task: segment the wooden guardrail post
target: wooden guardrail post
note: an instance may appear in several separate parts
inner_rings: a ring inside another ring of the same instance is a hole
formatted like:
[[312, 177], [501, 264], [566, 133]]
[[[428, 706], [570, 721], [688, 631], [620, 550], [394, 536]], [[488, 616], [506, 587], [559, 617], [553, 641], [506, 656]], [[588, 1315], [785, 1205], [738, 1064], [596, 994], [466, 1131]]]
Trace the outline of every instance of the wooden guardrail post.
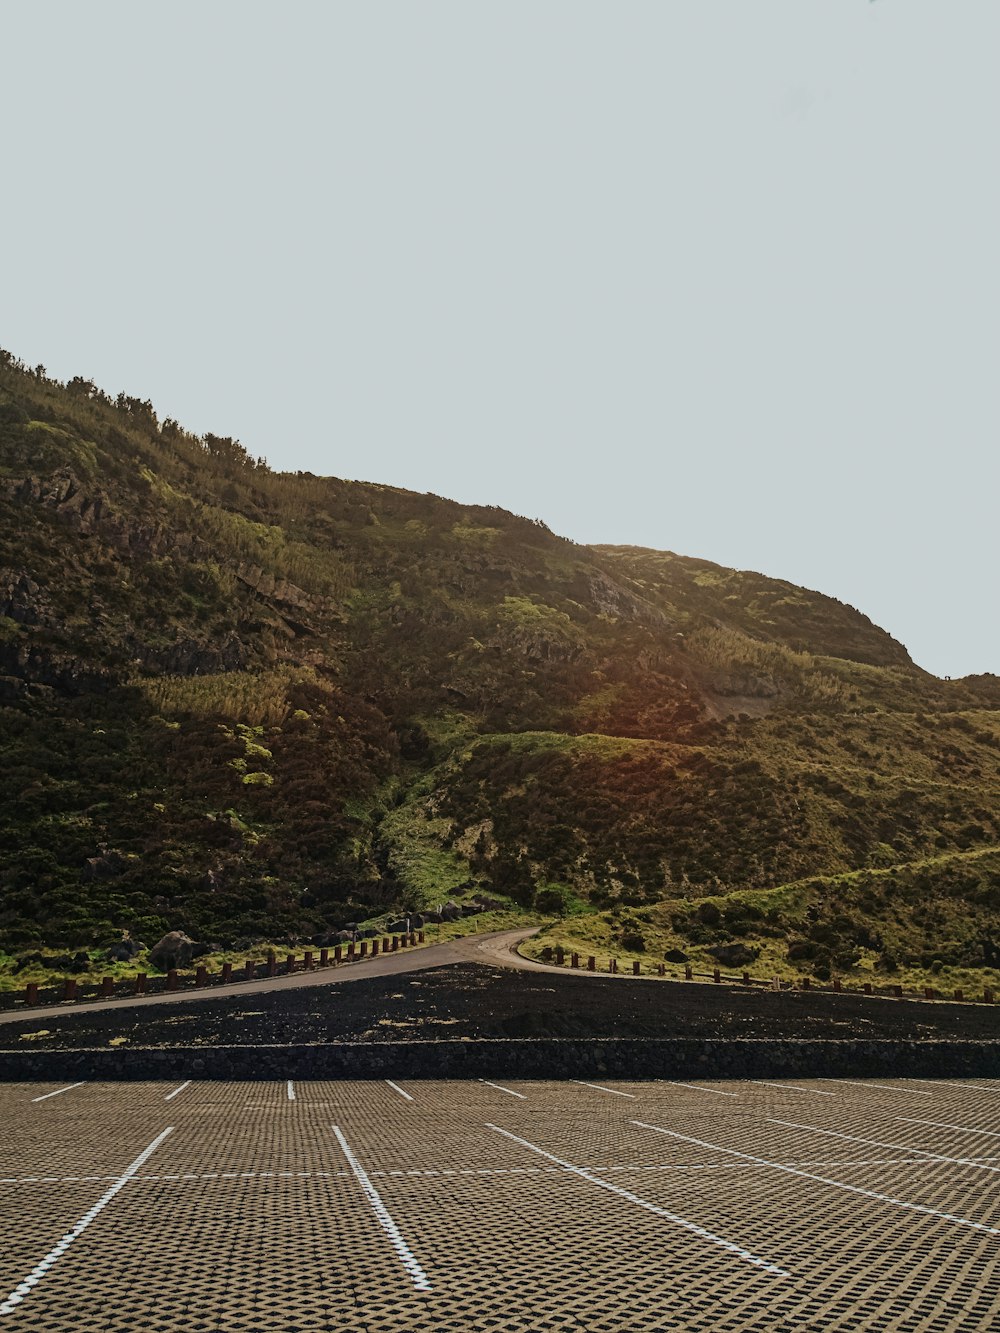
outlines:
[[222, 964], [221, 980], [222, 984], [229, 984], [232, 980], [233, 965], [231, 961], [227, 961]]

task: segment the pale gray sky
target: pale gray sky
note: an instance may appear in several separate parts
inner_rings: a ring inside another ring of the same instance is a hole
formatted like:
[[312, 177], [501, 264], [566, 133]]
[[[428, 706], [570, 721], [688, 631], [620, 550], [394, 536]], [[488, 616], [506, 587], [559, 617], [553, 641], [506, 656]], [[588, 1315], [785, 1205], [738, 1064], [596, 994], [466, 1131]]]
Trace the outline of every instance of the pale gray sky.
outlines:
[[364, 478], [512, 508], [579, 540], [647, 544], [787, 578], [852, 602], [907, 643], [917, 661], [942, 675], [1000, 669], [997, 575], [998, 444], [1000, 5], [994, 0], [366, 0], [307, 3], [0, 0], [4, 54], [0, 107], [4, 127], [0, 344], [64, 379], [77, 373], [145, 397], [193, 430], [235, 435], [277, 467]]

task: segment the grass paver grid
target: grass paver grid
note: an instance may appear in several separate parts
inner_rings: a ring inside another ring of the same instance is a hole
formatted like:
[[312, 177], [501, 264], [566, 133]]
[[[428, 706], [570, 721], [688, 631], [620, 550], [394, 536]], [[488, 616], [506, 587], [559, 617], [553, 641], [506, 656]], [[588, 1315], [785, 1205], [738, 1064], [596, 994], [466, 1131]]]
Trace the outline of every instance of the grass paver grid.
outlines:
[[[415, 1099], [409, 1103], [383, 1083], [296, 1083], [292, 1102], [283, 1083], [194, 1083], [175, 1099], [164, 1100], [177, 1083], [92, 1084], [38, 1104], [29, 1099], [50, 1086], [6, 1084], [0, 1091], [0, 1175], [116, 1175], [168, 1124], [175, 1130], [13, 1313], [0, 1319], [0, 1329], [161, 1333], [229, 1328], [419, 1333], [423, 1330], [667, 1330], [885, 1330], [889, 1333], [982, 1333], [1000, 1323], [1000, 1238], [731, 1157], [725, 1148], [776, 1163], [824, 1162], [813, 1173], [1000, 1228], [999, 1178], [976, 1163], [1000, 1145], [970, 1131], [1000, 1132], [1000, 1084], [938, 1085], [885, 1080], [886, 1087], [796, 1080], [796, 1086], [834, 1092], [835, 1097], [808, 1097], [773, 1085], [718, 1083], [732, 1098], [662, 1083], [607, 1083], [629, 1099], [569, 1083], [504, 1083], [525, 1096], [518, 1100], [480, 1082], [398, 1081]], [[0, 1184], [0, 1266], [6, 1294], [103, 1193], [107, 1182]], [[787, 1270], [791, 1278], [775, 1277], [623, 1198], [534, 1155], [486, 1125], [491, 1123]], [[430, 1293], [416, 1291], [331, 1131], [337, 1124], [432, 1285]], [[901, 1146], [891, 1151], [772, 1123], [775, 1118]], [[642, 1129], [633, 1119], [712, 1144], [706, 1148]], [[914, 1117], [968, 1127], [968, 1132], [910, 1122]], [[977, 1162], [920, 1160], [919, 1150]], [[717, 1163], [718, 1171], [658, 1169]]]

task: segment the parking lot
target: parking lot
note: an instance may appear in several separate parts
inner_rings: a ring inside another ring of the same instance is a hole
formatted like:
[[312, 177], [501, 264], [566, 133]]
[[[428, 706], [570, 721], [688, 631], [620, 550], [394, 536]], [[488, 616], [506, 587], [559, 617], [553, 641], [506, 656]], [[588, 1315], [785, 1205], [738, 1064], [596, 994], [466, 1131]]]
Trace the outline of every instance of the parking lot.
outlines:
[[370, 1330], [797, 1330], [867, 1329], [913, 1333], [995, 1329], [1000, 1317], [1000, 1081], [805, 1080], [796, 1082], [628, 1083], [434, 1081], [2, 1085], [0, 1323], [11, 1330]]

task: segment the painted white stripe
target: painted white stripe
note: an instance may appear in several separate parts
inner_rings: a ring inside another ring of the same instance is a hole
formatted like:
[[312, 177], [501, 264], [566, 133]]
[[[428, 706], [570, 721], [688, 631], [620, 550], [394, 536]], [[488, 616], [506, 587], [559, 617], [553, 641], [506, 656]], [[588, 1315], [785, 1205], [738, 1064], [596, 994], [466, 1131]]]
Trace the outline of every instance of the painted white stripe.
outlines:
[[865, 1088], [883, 1090], [910, 1095], [916, 1095], [933, 1096], [933, 1094], [922, 1089], [899, 1087], [891, 1085], [884, 1085], [868, 1081], [864, 1082], [842, 1079], [831, 1079], [823, 1081], [835, 1081]]
[[621, 1097], [631, 1099], [637, 1099], [636, 1095], [599, 1085], [579, 1080], [569, 1080], [579, 1086], [583, 1086]]
[[683, 1082], [677, 1081], [669, 1081], [671, 1086], [676, 1086], [688, 1088], [692, 1090], [704, 1093], [734, 1097], [739, 1094], [720, 1089]]
[[[131, 1178], [137, 1183], [190, 1182], [243, 1180], [261, 1177], [292, 1178], [305, 1181], [352, 1177], [352, 1172], [346, 1169], [335, 1171], [307, 1171], [174, 1173], [169, 1175], [137, 1174]], [[445, 1171], [418, 1169], [371, 1170], [370, 1178], [403, 1177], [437, 1177], [441, 1175], [484, 1176], [516, 1174], [562, 1174], [565, 1168], [557, 1166], [530, 1168], [456, 1168]], [[717, 1161], [700, 1163], [590, 1165], [584, 1169], [598, 1173], [626, 1172], [630, 1173], [722, 1171], [746, 1171], [749, 1165], [737, 1162]], [[800, 1160], [784, 1164], [805, 1167], [925, 1166], [926, 1158], [890, 1157], [871, 1159]], [[105, 1175], [0, 1177], [0, 1185], [114, 1182], [118, 1177]], [[974, 1165], [999, 1162], [1000, 1157], [980, 1155], [957, 1160], [964, 1164]]]
[[982, 1092], [992, 1095], [1000, 1095], [1000, 1086], [993, 1086], [986, 1084], [967, 1084], [940, 1080], [918, 1079], [914, 1081], [928, 1082], [940, 1086], [949, 1087], [966, 1091]]
[[525, 1095], [485, 1079], [479, 1080], [486, 1085], [519, 1099], [527, 1099]]
[[633, 1121], [632, 1123], [655, 1132], [730, 1155], [783, 1172], [925, 1215], [931, 1216], [993, 1235], [1000, 1235], [1000, 1230], [975, 1221], [891, 1196], [806, 1171], [718, 1145], [643, 1122]]
[[1000, 1168], [971, 1162], [968, 1158], [960, 1159], [917, 1148], [911, 1145], [901, 1144], [874, 1140], [845, 1133], [786, 1121], [768, 1117], [769, 1122], [856, 1143], [906, 1152], [931, 1160], [956, 1164], [968, 1164], [977, 1165], [979, 1169], [1000, 1173]]
[[55, 1096], [83, 1085], [87, 1081], [81, 1081], [56, 1090], [49, 1093], [38, 1096], [31, 1099], [32, 1102], [39, 1102]]
[[169, 1101], [185, 1090], [191, 1084], [191, 1080], [187, 1080], [165, 1096], [164, 1100]]
[[407, 1244], [366, 1172], [352, 1151], [339, 1127], [332, 1126], [333, 1131], [357, 1180], [361, 1186], [392, 1246], [418, 1291], [428, 1292], [432, 1290], [429, 1279]]
[[413, 1097], [391, 1080], [387, 1079], [384, 1081], [401, 1096], [408, 1101], [414, 1101]]
[[899, 1120], [917, 1124], [948, 1129], [954, 1131], [996, 1138], [1000, 1138], [1000, 1133], [969, 1127], [906, 1117], [895, 1117]]
[[695, 1224], [601, 1178], [586, 1169], [576, 1166], [537, 1146], [489, 1122], [487, 1127], [568, 1171], [646, 1210], [675, 1224], [707, 1241], [776, 1276], [791, 1277], [790, 1273], [764, 1260], [732, 1242], [718, 1236]]
[[762, 1080], [753, 1080], [753, 1082], [759, 1085], [772, 1087], [782, 1090], [789, 1090], [802, 1093], [832, 1097], [837, 1095], [831, 1092], [809, 1088], [803, 1088], [795, 1085], [770, 1082]]
[[293, 1081], [288, 1079], [286, 1088], [288, 1100], [292, 1101], [296, 1100], [296, 1095]]
[[57, 1244], [13, 1290], [0, 1306], [0, 1315], [11, 1313], [40, 1281], [72, 1244], [138, 1171], [172, 1131], [174, 1127], [166, 1127], [134, 1161], [104, 1194]]

